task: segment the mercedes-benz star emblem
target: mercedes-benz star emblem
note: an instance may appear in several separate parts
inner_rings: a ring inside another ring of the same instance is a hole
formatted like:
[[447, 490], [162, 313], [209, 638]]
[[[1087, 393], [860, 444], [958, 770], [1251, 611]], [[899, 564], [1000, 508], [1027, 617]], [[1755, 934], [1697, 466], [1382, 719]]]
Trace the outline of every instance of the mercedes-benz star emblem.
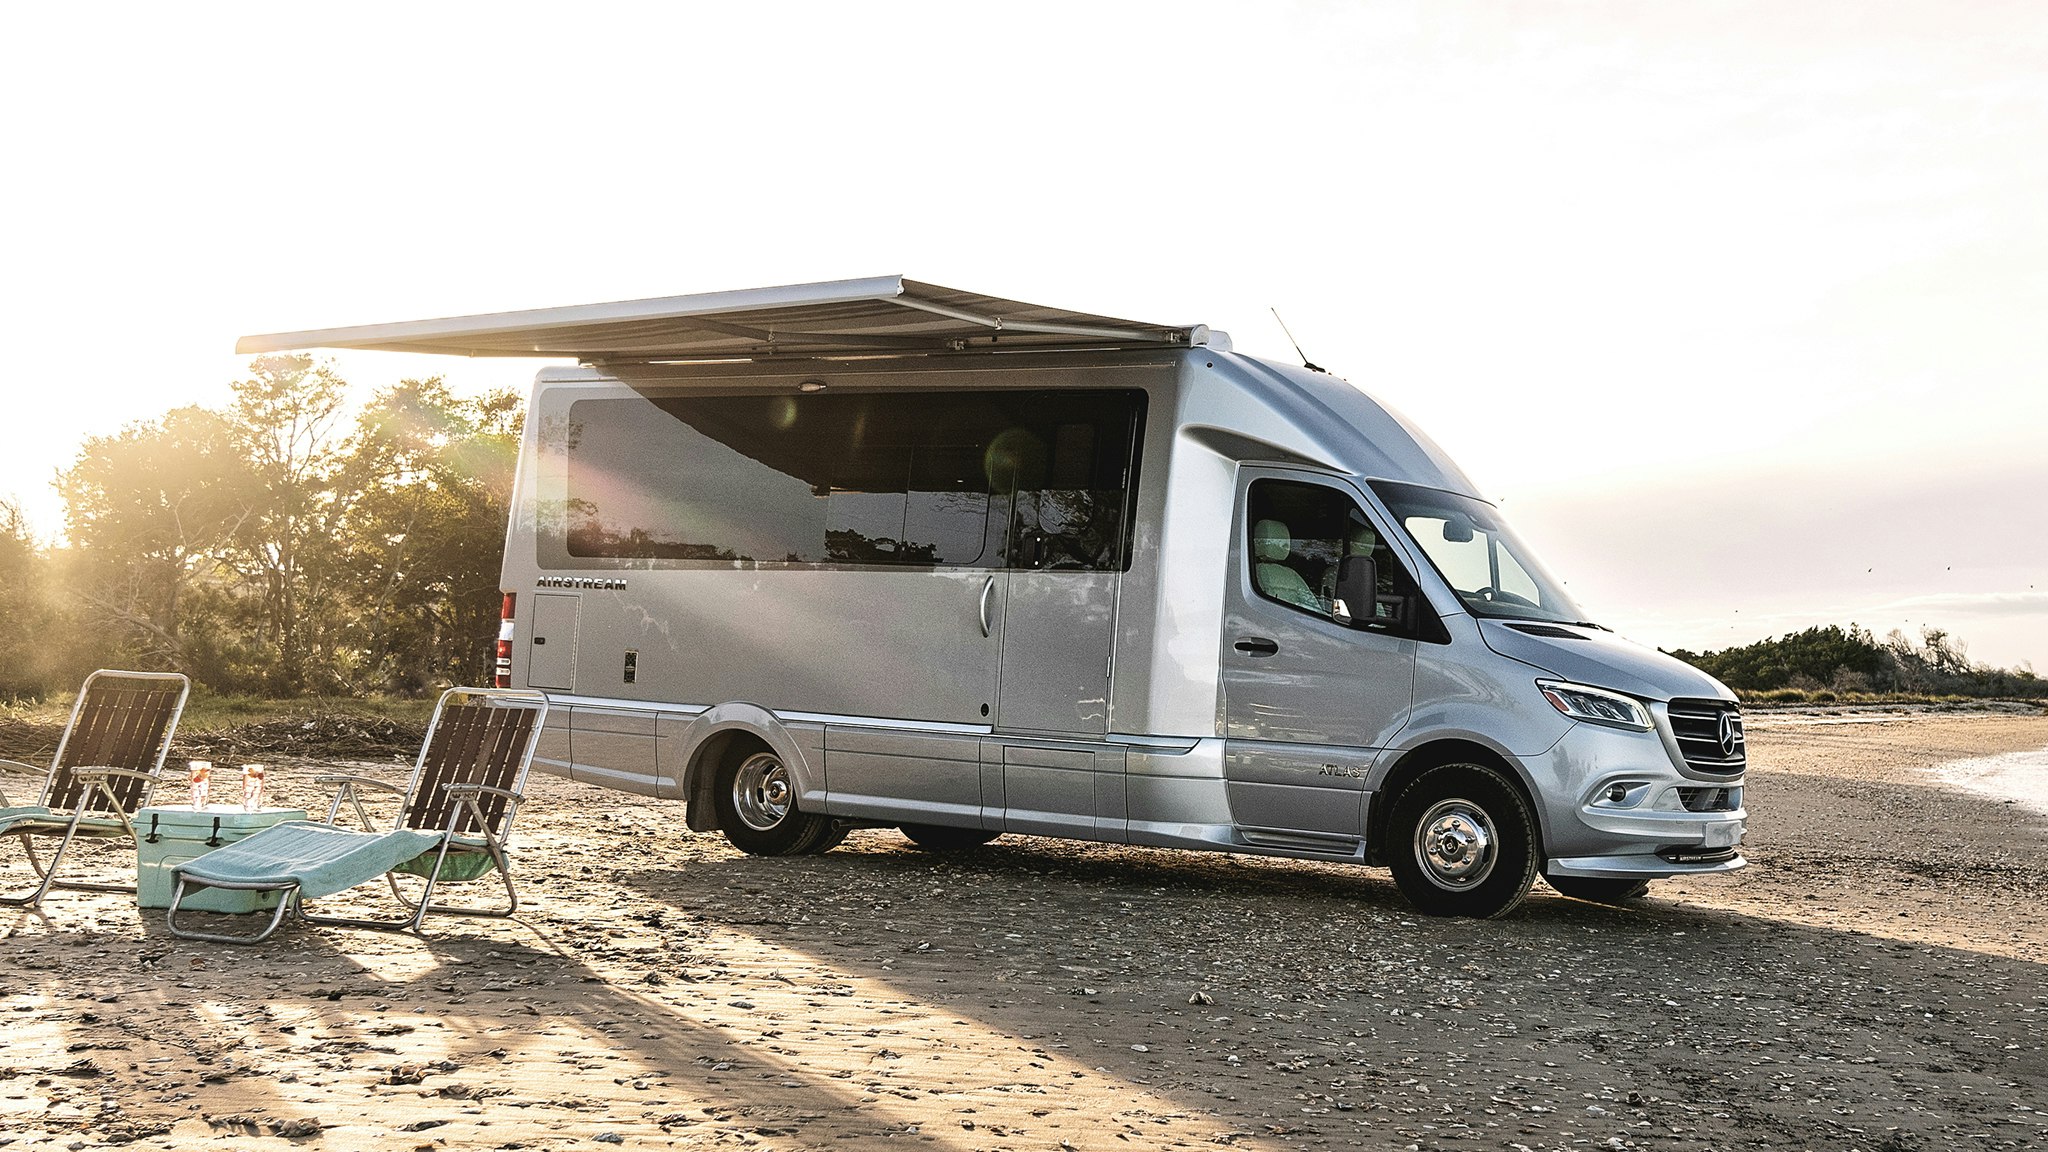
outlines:
[[1740, 716], [1731, 712], [1725, 712], [1720, 715], [1718, 730], [1718, 744], [1724, 759], [1732, 759], [1743, 742], [1743, 730]]

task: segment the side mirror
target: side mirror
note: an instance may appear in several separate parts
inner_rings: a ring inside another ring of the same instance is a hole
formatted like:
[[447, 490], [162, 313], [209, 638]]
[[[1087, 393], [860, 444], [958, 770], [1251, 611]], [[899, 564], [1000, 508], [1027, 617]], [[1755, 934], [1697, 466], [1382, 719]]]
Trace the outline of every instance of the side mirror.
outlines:
[[1340, 563], [1331, 616], [1338, 622], [1354, 627], [1362, 627], [1374, 620], [1376, 615], [1377, 576], [1376, 565], [1372, 557], [1360, 555], [1343, 558]]

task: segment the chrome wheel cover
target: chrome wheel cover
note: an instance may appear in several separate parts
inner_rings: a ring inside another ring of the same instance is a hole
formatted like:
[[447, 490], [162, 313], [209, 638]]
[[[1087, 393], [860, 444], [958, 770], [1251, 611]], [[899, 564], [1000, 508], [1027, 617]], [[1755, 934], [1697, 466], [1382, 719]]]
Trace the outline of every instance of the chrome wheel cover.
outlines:
[[772, 831], [785, 821], [793, 808], [793, 785], [788, 772], [781, 760], [771, 753], [759, 753], [745, 760], [734, 773], [732, 799], [735, 813], [748, 828], [762, 832]]
[[1416, 824], [1413, 851], [1422, 872], [1435, 886], [1454, 892], [1469, 890], [1483, 882], [1492, 872], [1498, 856], [1497, 831], [1483, 807], [1462, 798], [1450, 798], [1432, 805]]

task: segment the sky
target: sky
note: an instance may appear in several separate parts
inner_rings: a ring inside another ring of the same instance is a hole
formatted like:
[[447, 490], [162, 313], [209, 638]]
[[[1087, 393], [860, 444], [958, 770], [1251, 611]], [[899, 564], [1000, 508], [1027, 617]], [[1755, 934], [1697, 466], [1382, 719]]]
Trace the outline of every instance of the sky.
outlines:
[[[1278, 308], [1307, 355], [1422, 425], [1504, 509], [1594, 618], [1659, 647], [1720, 648], [1823, 623], [1952, 632], [1980, 662], [2048, 662], [2048, 6], [1961, 0], [1837, 3], [903, 3], [863, 4], [11, 5], [0, 10], [0, 318], [15, 406], [0, 427], [0, 489], [47, 539], [64, 527], [52, 480], [90, 437], [186, 404], [221, 404], [248, 362], [231, 355], [237, 335], [896, 273], [977, 292], [1160, 323], [1209, 323], [1255, 356], [1295, 357], [1269, 310]], [[333, 358], [360, 398], [399, 379], [439, 373], [462, 389], [527, 388], [534, 363], [352, 353]]]

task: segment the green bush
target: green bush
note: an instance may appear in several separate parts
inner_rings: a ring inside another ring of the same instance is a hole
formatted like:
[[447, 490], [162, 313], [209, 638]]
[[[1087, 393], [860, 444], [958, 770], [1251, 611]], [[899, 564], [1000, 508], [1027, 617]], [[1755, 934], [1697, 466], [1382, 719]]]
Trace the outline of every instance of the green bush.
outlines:
[[1830, 625], [1723, 650], [1699, 653], [1677, 648], [1667, 653], [1709, 673], [1747, 700], [1760, 703], [1956, 702], [1990, 698], [2048, 700], [2048, 684], [2029, 668], [1999, 669], [1969, 661], [1964, 645], [1943, 629], [1924, 628], [1917, 644], [1896, 630], [1880, 643], [1868, 631], [1853, 624], [1846, 628]]

